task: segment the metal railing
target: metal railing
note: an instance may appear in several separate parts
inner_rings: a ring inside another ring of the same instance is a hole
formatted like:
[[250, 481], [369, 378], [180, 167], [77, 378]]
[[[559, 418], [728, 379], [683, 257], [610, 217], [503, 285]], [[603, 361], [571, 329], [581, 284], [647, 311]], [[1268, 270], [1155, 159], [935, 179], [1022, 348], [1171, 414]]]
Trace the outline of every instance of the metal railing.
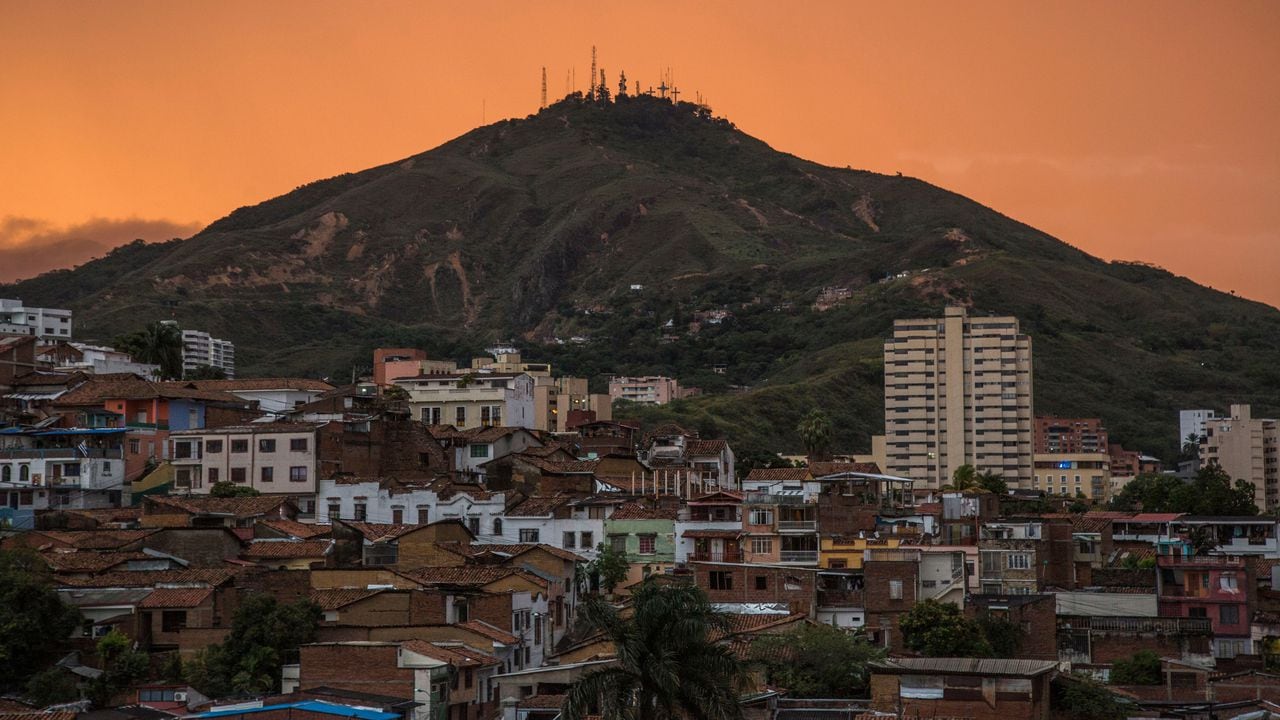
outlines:
[[780, 531], [812, 531], [817, 529], [817, 520], [804, 520], [800, 521], [790, 520], [777, 520], [777, 529]]
[[817, 563], [819, 556], [819, 551], [815, 550], [780, 550], [780, 561], [786, 563]]

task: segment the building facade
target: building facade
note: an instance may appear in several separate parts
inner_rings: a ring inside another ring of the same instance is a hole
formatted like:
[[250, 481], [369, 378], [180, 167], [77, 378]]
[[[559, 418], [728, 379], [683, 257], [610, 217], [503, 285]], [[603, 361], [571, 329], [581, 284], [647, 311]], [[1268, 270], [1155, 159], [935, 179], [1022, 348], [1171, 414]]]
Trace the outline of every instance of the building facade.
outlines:
[[235, 347], [231, 341], [215, 338], [206, 332], [195, 330], [182, 330], [183, 348], [183, 374], [194, 372], [203, 365], [220, 370], [229, 378], [235, 378]]
[[1047, 493], [1089, 498], [1100, 502], [1110, 499], [1112, 492], [1110, 456], [1107, 452], [1063, 452], [1059, 453], [1037, 453], [1034, 457], [1034, 473], [1030, 487], [1035, 490], [1042, 490]]
[[174, 432], [170, 436], [175, 491], [206, 495], [216, 482], [229, 482], [253, 488], [263, 494], [276, 495], [284, 494], [294, 499], [303, 515], [313, 515], [317, 485], [317, 446], [320, 423], [262, 423], [256, 424]]
[[1020, 333], [1018, 319], [1011, 317], [970, 317], [964, 307], [947, 307], [943, 318], [896, 320], [893, 337], [885, 342], [886, 473], [914, 479], [931, 488], [949, 483], [956, 469], [965, 463], [983, 471], [999, 472], [1014, 487], [1029, 487], [1033, 476], [1033, 430], [1031, 337]]
[[1045, 416], [1035, 418], [1035, 454], [1068, 453], [1107, 453], [1109, 444], [1107, 431], [1099, 418], [1062, 418]]
[[0, 334], [31, 335], [43, 340], [56, 340], [69, 341], [72, 336], [72, 311], [63, 309], [28, 307], [19, 299], [0, 299]]
[[683, 397], [682, 392], [676, 379], [662, 376], [631, 377], [621, 376], [611, 378], [608, 387], [610, 397], [614, 400], [624, 400], [641, 404], [662, 405]]
[[408, 392], [410, 409], [414, 418], [430, 425], [451, 425], [460, 430], [484, 426], [506, 426], [532, 428], [536, 426], [534, 407], [534, 379], [525, 373], [469, 372], [424, 374], [396, 379], [393, 383]]
[[1215, 418], [1207, 424], [1200, 445], [1200, 465], [1217, 465], [1234, 480], [1244, 480], [1255, 485], [1255, 503], [1259, 508], [1269, 510], [1280, 504], [1280, 449], [1277, 444], [1280, 439], [1276, 419], [1253, 419], [1249, 405], [1231, 405], [1228, 417]]

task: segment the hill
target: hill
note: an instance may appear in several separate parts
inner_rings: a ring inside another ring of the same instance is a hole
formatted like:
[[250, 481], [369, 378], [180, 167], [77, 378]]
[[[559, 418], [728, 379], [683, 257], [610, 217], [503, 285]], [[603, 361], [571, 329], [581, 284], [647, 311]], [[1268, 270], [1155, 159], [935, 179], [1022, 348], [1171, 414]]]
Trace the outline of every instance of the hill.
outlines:
[[1100, 260], [959, 195], [913, 178], [827, 167], [779, 152], [693, 104], [624, 97], [609, 105], [568, 98], [527, 119], [499, 122], [402, 161], [309, 184], [257, 205], [238, 209], [187, 240], [125, 246], [96, 261], [0, 288], [0, 295], [76, 311], [78, 337], [109, 339], [155, 318], [169, 318], [235, 341], [242, 373], [347, 376], [379, 345], [417, 345], [440, 357], [468, 357], [495, 340], [514, 340], [530, 358], [548, 360], [599, 385], [605, 373], [667, 373], [708, 393], [663, 409], [634, 409], [642, 418], [675, 418], [709, 433], [727, 433], [742, 446], [799, 449], [794, 427], [807, 409], [822, 405], [835, 418], [837, 446], [857, 451], [883, 426], [881, 344], [894, 318], [938, 314], [946, 303], [969, 303], [974, 311], [1018, 315], [1034, 340], [1036, 412], [1102, 417], [1124, 444], [1171, 456], [1176, 452], [1176, 409], [1250, 401], [1262, 412], [1280, 411], [1280, 311], [1199, 286], [1156, 267]]

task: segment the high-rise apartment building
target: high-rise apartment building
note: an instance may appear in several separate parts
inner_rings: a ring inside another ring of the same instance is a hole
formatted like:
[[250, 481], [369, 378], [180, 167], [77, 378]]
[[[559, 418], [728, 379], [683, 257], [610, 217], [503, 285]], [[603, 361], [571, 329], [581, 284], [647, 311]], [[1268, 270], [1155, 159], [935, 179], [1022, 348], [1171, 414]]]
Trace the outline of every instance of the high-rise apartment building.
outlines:
[[608, 390], [611, 398], [625, 400], [642, 404], [663, 405], [686, 396], [676, 379], [660, 376], [650, 376], [636, 377], [616, 376], [609, 379]]
[[72, 334], [72, 310], [30, 307], [25, 305], [18, 299], [0, 299], [0, 334], [32, 335], [43, 341], [59, 340], [70, 341]]
[[970, 317], [963, 307], [947, 307], [943, 318], [896, 320], [893, 335], [884, 346], [885, 385], [886, 469], [888, 473], [909, 477], [931, 488], [949, 483], [956, 468], [969, 463], [981, 471], [999, 472], [1012, 487], [1030, 487], [1033, 474], [1033, 425], [1031, 337], [1022, 334], [1015, 317]]
[[1280, 504], [1280, 451], [1277, 444], [1280, 437], [1275, 419], [1253, 419], [1250, 405], [1230, 405], [1229, 417], [1215, 417], [1207, 424], [1200, 445], [1200, 462], [1202, 466], [1213, 464], [1220, 466], [1233, 480], [1244, 480], [1255, 485], [1255, 503], [1260, 509], [1269, 510]]
[[1186, 443], [1189, 437], [1193, 435], [1202, 439], [1206, 433], [1206, 427], [1218, 418], [1215, 410], [1207, 409], [1193, 409], [1191, 410], [1180, 410], [1179, 415], [1179, 425], [1180, 431], [1178, 442], [1179, 447]]
[[222, 370], [228, 379], [235, 378], [235, 347], [231, 341], [215, 338], [206, 332], [191, 330], [183, 330], [183, 365], [184, 373], [190, 373], [203, 365]]
[[1035, 418], [1035, 454], [1070, 453], [1108, 453], [1108, 433], [1099, 418], [1062, 418], [1047, 416]]

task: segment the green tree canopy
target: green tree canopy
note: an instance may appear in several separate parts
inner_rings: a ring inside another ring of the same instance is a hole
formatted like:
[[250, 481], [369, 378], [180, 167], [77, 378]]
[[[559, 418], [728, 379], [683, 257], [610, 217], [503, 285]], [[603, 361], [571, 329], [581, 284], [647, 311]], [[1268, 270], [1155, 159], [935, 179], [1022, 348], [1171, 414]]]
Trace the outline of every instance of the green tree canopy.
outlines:
[[1106, 687], [1094, 680], [1080, 675], [1061, 676], [1052, 682], [1050, 708], [1069, 720], [1125, 720], [1134, 708], [1131, 702], [1113, 693]]
[[811, 459], [823, 459], [830, 448], [832, 432], [832, 424], [826, 413], [816, 407], [806, 415], [797, 427], [797, 431], [805, 445], [806, 451]]
[[865, 697], [868, 689], [868, 663], [884, 656], [884, 650], [869, 644], [863, 636], [830, 626], [805, 624], [787, 633], [759, 636], [752, 645], [751, 659], [764, 667], [769, 683], [787, 688], [790, 697]]
[[0, 689], [9, 690], [21, 688], [28, 677], [51, 662], [64, 648], [68, 639], [81, 622], [80, 611], [63, 603], [53, 588], [47, 565], [32, 551], [24, 549], [0, 550]]
[[96, 642], [96, 651], [103, 673], [89, 683], [88, 695], [95, 706], [102, 707], [107, 706], [115, 695], [132, 684], [147, 677], [150, 667], [148, 655], [144, 652], [134, 649], [132, 641], [123, 633], [114, 629]]
[[1197, 471], [1196, 475], [1189, 483], [1170, 475], [1145, 475], [1132, 479], [1113, 499], [1110, 506], [1115, 510], [1131, 511], [1141, 508], [1144, 512], [1181, 513], [1200, 515], [1257, 515], [1258, 509], [1254, 501], [1254, 484], [1239, 479], [1233, 484], [1230, 477], [1219, 465], [1208, 465]]
[[231, 497], [248, 497], [257, 496], [261, 494], [258, 490], [246, 485], [241, 485], [228, 481], [219, 481], [210, 486], [210, 495], [214, 497], [226, 498]]
[[221, 697], [235, 692], [262, 693], [279, 689], [280, 671], [287, 655], [313, 639], [322, 615], [320, 608], [312, 602], [304, 600], [291, 604], [279, 604], [272, 595], [257, 593], [248, 596], [236, 610], [230, 635], [223, 643], [209, 646], [196, 658], [186, 664], [187, 681], [210, 697]]
[[183, 374], [183, 343], [181, 330], [176, 324], [154, 321], [139, 331], [118, 337], [114, 343], [117, 349], [129, 354], [135, 361], [159, 366], [162, 379], [181, 379]]
[[600, 543], [597, 547], [597, 558], [589, 564], [588, 570], [596, 575], [601, 588], [607, 593], [612, 594], [618, 584], [622, 582], [629, 576], [630, 566], [626, 553], [615, 549], [610, 545]]
[[1118, 660], [1113, 663], [1110, 673], [1110, 683], [1118, 685], [1157, 685], [1162, 684], [1163, 678], [1161, 658], [1158, 654], [1150, 650], [1140, 650], [1130, 658]]
[[632, 595], [632, 617], [624, 618], [613, 605], [595, 598], [582, 606], [583, 620], [613, 643], [618, 663], [583, 675], [569, 690], [562, 706], [561, 720], [580, 720], [596, 712], [609, 719], [660, 720], [679, 718], [702, 718], [708, 720], [735, 720], [742, 717], [738, 694], [746, 679], [741, 663], [728, 648], [715, 642], [713, 633], [727, 629], [726, 617], [714, 610], [701, 589], [689, 584], [660, 584], [651, 579], [641, 584]]
[[944, 603], [931, 599], [916, 604], [901, 618], [900, 627], [906, 647], [929, 657], [991, 657], [994, 650], [977, 622], [964, 617], [960, 609], [952, 603]]

